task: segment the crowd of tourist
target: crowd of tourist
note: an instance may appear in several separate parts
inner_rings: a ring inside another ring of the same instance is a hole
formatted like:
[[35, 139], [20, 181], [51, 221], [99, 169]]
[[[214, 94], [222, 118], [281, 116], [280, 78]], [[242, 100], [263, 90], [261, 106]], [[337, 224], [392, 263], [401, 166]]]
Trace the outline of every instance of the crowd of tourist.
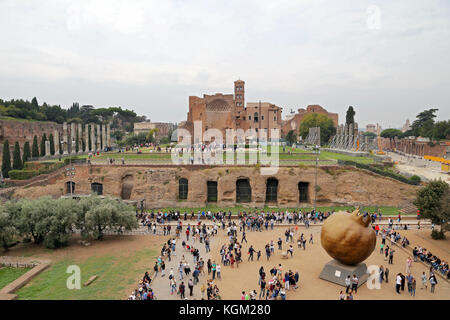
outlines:
[[[275, 253], [275, 246], [283, 258], [293, 257], [295, 238], [297, 243], [297, 249], [306, 250], [307, 239], [304, 233], [299, 232], [298, 224], [303, 223], [307, 229], [310, 224], [321, 222], [334, 212], [273, 211], [269, 212], [264, 211], [242, 211], [237, 213], [237, 219], [231, 220], [232, 213], [224, 211], [213, 212], [209, 211], [185, 212], [175, 211], [136, 213], [140, 223], [148, 228], [149, 232], [156, 233], [157, 226], [160, 234], [172, 236], [163, 247], [154, 267], [155, 276], [165, 277], [165, 258], [170, 261], [174, 254], [177, 241], [182, 244], [183, 252], [177, 268], [171, 268], [168, 276], [171, 295], [178, 295], [181, 299], [192, 298], [194, 285], [201, 286], [202, 299], [220, 299], [219, 288], [213, 283], [221, 278], [221, 267], [239, 268], [240, 263], [260, 260], [263, 254], [268, 262]], [[424, 248], [416, 246], [413, 250], [414, 260], [407, 258], [405, 273], [398, 273], [395, 277], [395, 291], [400, 294], [406, 286], [411, 296], [415, 296], [416, 288], [416, 280], [411, 271], [412, 262], [420, 260], [430, 265], [430, 271], [428, 277], [424, 272], [420, 277], [421, 289], [427, 289], [429, 283], [431, 292], [434, 292], [437, 282], [435, 273], [438, 272], [449, 279], [449, 267], [447, 263]], [[281, 264], [270, 269], [270, 276], [267, 277], [263, 267], [259, 271], [258, 290], [242, 291], [241, 300], [269, 299], [286, 299], [286, 293], [290, 290], [297, 290], [299, 283], [299, 273], [289, 270], [283, 273]], [[383, 216], [375, 213], [370, 215], [376, 235], [381, 237], [380, 251], [388, 265], [394, 264], [395, 245], [407, 248], [410, 244], [408, 238], [395, 230], [393, 220], [389, 219], [387, 229], [381, 229], [376, 223]], [[199, 254], [198, 246], [204, 246], [206, 253], [210, 252], [210, 241], [220, 229], [228, 236], [228, 242], [220, 247], [220, 261], [217, 262], [211, 259], [204, 260]], [[260, 247], [248, 243], [247, 232], [261, 232], [271, 230], [278, 224], [290, 224], [277, 239], [271, 240], [267, 243], [258, 243]], [[156, 297], [150, 285], [151, 281], [147, 271], [137, 288], [130, 296], [130, 299], [150, 300]], [[355, 275], [346, 280], [346, 290], [339, 293], [339, 300], [352, 300], [357, 292], [359, 279]], [[379, 279], [380, 283], [389, 281], [389, 267], [380, 266]], [[191, 267], [185, 258], [185, 254], [192, 255], [195, 264]], [[313, 234], [309, 234], [309, 244], [314, 245]], [[204, 284], [200, 284], [200, 276], [207, 278]], [[243, 252], [244, 241], [248, 250]], [[210, 221], [209, 227], [204, 223]], [[205, 264], [207, 269], [206, 277]]]

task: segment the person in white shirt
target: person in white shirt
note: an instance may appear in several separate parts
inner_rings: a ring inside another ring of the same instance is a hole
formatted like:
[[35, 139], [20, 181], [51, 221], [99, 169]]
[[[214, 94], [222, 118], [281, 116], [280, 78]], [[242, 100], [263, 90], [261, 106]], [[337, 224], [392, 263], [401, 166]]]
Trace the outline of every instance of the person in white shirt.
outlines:
[[400, 293], [400, 289], [402, 280], [401, 273], [399, 273], [398, 275], [397, 273], [396, 282], [396, 291], [399, 295]]

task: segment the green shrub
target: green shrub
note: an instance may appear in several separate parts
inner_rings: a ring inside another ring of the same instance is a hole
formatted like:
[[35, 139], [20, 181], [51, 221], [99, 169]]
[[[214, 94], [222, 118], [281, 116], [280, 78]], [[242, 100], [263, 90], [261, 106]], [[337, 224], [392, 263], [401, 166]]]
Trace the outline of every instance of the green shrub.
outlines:
[[74, 156], [72, 157], [68, 157], [64, 159], [64, 164], [66, 164], [66, 165], [70, 163], [84, 163], [86, 162], [86, 158], [83, 158]]
[[439, 230], [434, 229], [431, 234], [432, 239], [437, 240], [444, 240], [446, 238], [444, 232], [442, 230], [438, 231]]
[[10, 170], [9, 173], [9, 177], [13, 180], [26, 180], [31, 178], [37, 175], [37, 171], [33, 170]]
[[415, 181], [419, 183], [421, 182], [421, 178], [419, 176], [415, 175], [414, 175], [409, 178], [411, 181]]
[[412, 185], [419, 185], [419, 182], [406, 178], [406, 177], [391, 171], [382, 170], [378, 168], [369, 165], [347, 160], [338, 160], [338, 164], [341, 165], [345, 165], [356, 166], [354, 167], [365, 169], [375, 173], [383, 176], [392, 178], [405, 183]]

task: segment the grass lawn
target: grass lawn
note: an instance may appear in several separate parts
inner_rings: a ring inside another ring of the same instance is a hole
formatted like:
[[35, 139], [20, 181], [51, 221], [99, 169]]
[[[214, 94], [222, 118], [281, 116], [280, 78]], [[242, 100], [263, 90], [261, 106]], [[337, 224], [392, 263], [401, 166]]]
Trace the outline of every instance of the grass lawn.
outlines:
[[[50, 268], [37, 276], [27, 285], [16, 292], [18, 299], [34, 299], [47, 300], [62, 299], [67, 300], [78, 299], [123, 299], [125, 294], [130, 293], [125, 290], [137, 282], [137, 274], [140, 278], [147, 271], [149, 271], [158, 254], [156, 250], [142, 249], [143, 250], [133, 251], [121, 252], [116, 255], [109, 254], [92, 256], [81, 262], [66, 258], [55, 262]], [[75, 289], [69, 290], [66, 285], [66, 281], [71, 274], [66, 273], [67, 267], [71, 265], [79, 265], [81, 272], [81, 289]], [[93, 275], [98, 275], [97, 279], [87, 287], [82, 286]], [[144, 259], [147, 263], [147, 268], [143, 266], [142, 262]]]
[[24, 274], [30, 270], [32, 269], [28, 268], [21, 268], [7, 267], [3, 267], [5, 268], [0, 268], [0, 289], [1, 289]]
[[[184, 214], [185, 210], [189, 215], [193, 210], [196, 215], [198, 211], [206, 211], [211, 210], [212, 212], [216, 212], [221, 210], [227, 212], [231, 211], [233, 215], [237, 215], [239, 211], [254, 212], [268, 211], [287, 210], [293, 211], [294, 210], [310, 211], [313, 210], [313, 207], [298, 208], [287, 208], [265, 207], [261, 209], [250, 208], [241, 206], [229, 207], [222, 207], [215, 205], [208, 205], [208, 206], [196, 208], [170, 208], [154, 209], [154, 212], [160, 211], [164, 211], [177, 210]], [[398, 215], [400, 209], [396, 207], [384, 206], [380, 206], [379, 209], [384, 216]], [[356, 208], [353, 206], [345, 206], [323, 207], [318, 206], [317, 209], [322, 212], [327, 211], [353, 210]], [[361, 207], [361, 211], [366, 211], [372, 213], [376, 211], [376, 207], [374, 206]]]

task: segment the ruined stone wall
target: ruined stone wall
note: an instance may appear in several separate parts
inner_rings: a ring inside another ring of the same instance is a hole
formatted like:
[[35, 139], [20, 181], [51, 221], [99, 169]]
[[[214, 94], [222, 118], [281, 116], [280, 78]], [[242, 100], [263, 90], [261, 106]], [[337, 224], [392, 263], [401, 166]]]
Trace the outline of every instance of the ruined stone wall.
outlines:
[[[249, 166], [235, 167], [179, 166], [100, 166], [76, 165], [76, 173], [73, 179], [75, 183], [75, 194], [91, 194], [91, 183], [103, 183], [103, 194], [133, 200], [145, 199], [145, 203], [148, 208], [177, 207], [200, 207], [205, 205], [207, 200], [207, 181], [217, 181], [218, 195], [217, 205], [226, 206], [232, 206], [236, 204], [236, 181], [242, 178], [249, 179], [252, 195], [251, 202], [242, 204], [255, 208], [267, 205], [283, 207], [312, 207], [314, 198], [314, 167], [280, 167], [277, 173], [272, 176], [264, 176], [259, 174], [259, 169]], [[346, 205], [374, 205], [397, 206], [414, 199], [417, 187], [409, 185], [362, 170], [351, 167], [324, 167], [318, 170], [318, 183], [320, 190], [317, 195], [317, 206]], [[18, 188], [13, 192], [13, 197], [35, 198], [46, 195], [57, 197], [66, 194], [66, 186], [67, 178], [63, 173], [59, 176], [54, 177], [38, 186], [23, 188]], [[266, 180], [272, 177], [278, 179], [278, 198], [276, 203], [266, 203]], [[179, 181], [182, 177], [188, 180], [188, 200], [178, 200]], [[305, 182], [309, 183], [307, 202], [299, 202], [298, 182]]]
[[419, 156], [423, 157], [424, 156], [445, 157], [450, 150], [450, 144], [444, 141], [431, 143], [422, 141], [417, 141], [417, 139], [397, 139], [381, 138], [381, 145], [383, 150], [392, 151], [398, 151], [403, 152], [407, 154]]
[[53, 134], [55, 129], [61, 132], [63, 125], [52, 122], [31, 121], [9, 120], [0, 120], [0, 159], [3, 148], [4, 141], [8, 140], [11, 148], [11, 154], [14, 147], [15, 142], [18, 141], [22, 150], [25, 142], [28, 141], [31, 147], [33, 140], [35, 134], [38, 138], [38, 143], [40, 143], [41, 137], [45, 133], [48, 139], [50, 134]]

